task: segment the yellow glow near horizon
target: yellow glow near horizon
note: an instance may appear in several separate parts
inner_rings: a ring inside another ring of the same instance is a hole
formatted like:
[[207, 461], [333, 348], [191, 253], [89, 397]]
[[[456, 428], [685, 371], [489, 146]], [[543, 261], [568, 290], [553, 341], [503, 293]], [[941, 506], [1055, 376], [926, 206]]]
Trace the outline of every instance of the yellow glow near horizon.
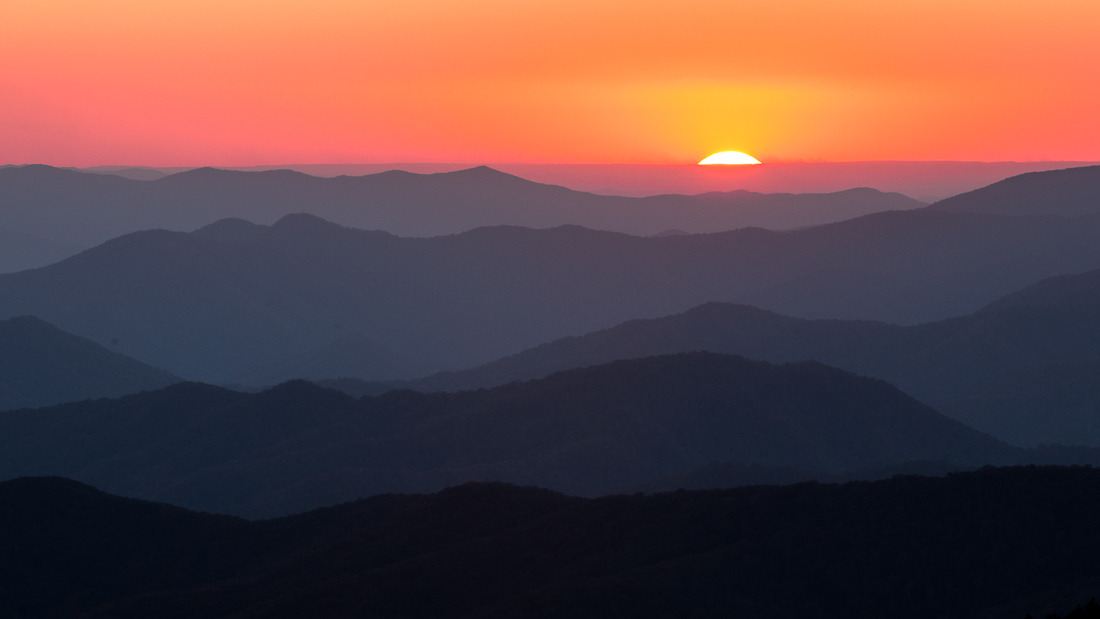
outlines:
[[1094, 161], [1100, 158], [1100, 80], [1094, 79], [1100, 56], [1096, 35], [1100, 4], [1094, 0], [1006, 0], [991, 12], [988, 0], [926, 0], [919, 2], [776, 0], [772, 2], [583, 0], [327, 0], [319, 4], [302, 0], [164, 0], [0, 0], [0, 164], [37, 162], [63, 166], [130, 164], [172, 166], [366, 162], [681, 164], [716, 148], [737, 147], [763, 153], [769, 164], [785, 161], [949, 160], [994, 161]]
[[760, 164], [761, 162], [752, 156], [742, 152], [736, 151], [722, 151], [711, 155], [700, 161], [697, 165], [751, 165]]

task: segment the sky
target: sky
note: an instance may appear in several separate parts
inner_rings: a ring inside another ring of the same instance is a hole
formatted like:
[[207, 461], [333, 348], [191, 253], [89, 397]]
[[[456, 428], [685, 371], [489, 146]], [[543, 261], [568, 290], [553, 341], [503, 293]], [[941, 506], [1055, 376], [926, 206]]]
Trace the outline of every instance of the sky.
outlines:
[[690, 164], [717, 150], [742, 150], [764, 161], [1100, 161], [1100, 53], [1100, 4], [1092, 0], [766, 0], [401, 0], [0, 0], [0, 164], [234, 166], [286, 163], [461, 162]]

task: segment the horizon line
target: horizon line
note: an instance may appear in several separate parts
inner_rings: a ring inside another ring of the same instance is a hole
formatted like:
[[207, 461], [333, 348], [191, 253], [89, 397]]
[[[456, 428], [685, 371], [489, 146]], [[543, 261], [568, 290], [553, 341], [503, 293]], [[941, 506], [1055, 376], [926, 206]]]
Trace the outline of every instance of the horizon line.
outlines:
[[[724, 169], [737, 166], [700, 166], [697, 162], [669, 163], [607, 162], [530, 162], [508, 161], [479, 162], [469, 161], [380, 161], [374, 162], [277, 163], [243, 164], [126, 164], [67, 165], [37, 162], [11, 163], [0, 164], [0, 168], [7, 167], [23, 167], [37, 165], [80, 170], [105, 169], [186, 169], [215, 168], [245, 170], [262, 168], [277, 169], [299, 167], [376, 166], [463, 166], [476, 167], [511, 166], [550, 167], [554, 166], [587, 167], [654, 167], [715, 168]], [[973, 160], [965, 159], [870, 159], [866, 160], [763, 160], [753, 167], [772, 165], [888, 164], [1040, 164], [1063, 163], [1087, 163], [1100, 164], [1100, 159]]]

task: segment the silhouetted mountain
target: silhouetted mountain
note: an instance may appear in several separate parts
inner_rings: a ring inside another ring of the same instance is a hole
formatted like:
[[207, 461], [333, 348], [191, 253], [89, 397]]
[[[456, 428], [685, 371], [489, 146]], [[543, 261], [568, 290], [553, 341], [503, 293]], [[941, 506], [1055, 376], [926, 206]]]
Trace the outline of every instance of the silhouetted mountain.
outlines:
[[134, 180], [148, 181], [157, 180], [171, 174], [186, 171], [186, 169], [138, 167], [114, 166], [92, 166], [94, 167], [79, 168], [78, 171], [86, 173], [115, 175]]
[[540, 228], [568, 224], [646, 235], [674, 227], [694, 232], [712, 232], [750, 226], [788, 228], [832, 222], [882, 210], [916, 208], [924, 204], [906, 197], [863, 188], [827, 194], [761, 194], [742, 191], [691, 196], [674, 195], [640, 198], [596, 195], [528, 181], [484, 167], [438, 174], [418, 174], [394, 171], [358, 177], [321, 178], [287, 170], [248, 172], [201, 168], [151, 180], [141, 171], [120, 171], [130, 178], [34, 165], [0, 169], [0, 228], [11, 234], [50, 239], [56, 247], [29, 251], [0, 244], [0, 273], [42, 266], [126, 233], [149, 229], [191, 230], [221, 218], [236, 217], [268, 225], [291, 213], [307, 212], [344, 225], [410, 236], [452, 234], [487, 225], [516, 225]]
[[209, 510], [249, 515], [281, 514], [385, 491], [425, 491], [475, 479], [539, 485], [576, 494], [600, 494], [722, 461], [836, 473], [931, 459], [960, 467], [1019, 461], [1022, 453], [934, 412], [884, 382], [861, 378], [814, 363], [777, 366], [707, 352], [627, 361], [558, 373], [541, 380], [458, 394], [399, 392], [358, 400], [299, 380], [252, 396], [199, 384], [182, 384], [142, 395], [0, 414], [0, 478], [47, 474], [73, 477], [113, 492]]
[[[539, 164], [497, 163], [495, 169], [540, 183], [563, 185], [580, 191], [625, 196], [651, 196], [665, 194], [694, 194], [716, 191], [727, 191], [732, 187], [758, 192], [824, 193], [868, 186], [887, 192], [897, 192], [929, 203], [966, 192], [1023, 173], [1095, 165], [1100, 162], [1067, 161], [1014, 162], [934, 161], [866, 161], [862, 162], [770, 162], [766, 165], [734, 168], [716, 166], [632, 164]], [[438, 173], [469, 168], [476, 164], [391, 162], [367, 164], [300, 164], [233, 167], [237, 171], [262, 171], [289, 169], [320, 177], [359, 176], [398, 169], [419, 173]], [[84, 172], [129, 172], [122, 166], [102, 166], [95, 168], [79, 168]], [[172, 174], [191, 168], [140, 168], [136, 172]]]
[[929, 207], [934, 210], [1009, 215], [1050, 215], [1075, 216], [1100, 212], [1100, 166], [1088, 166], [1059, 170], [1027, 173], [1012, 177], [985, 187], [939, 201]]
[[234, 517], [192, 513], [181, 508], [107, 495], [88, 486], [62, 478], [15, 479], [0, 483], [0, 563], [0, 603], [5, 617], [16, 619], [46, 617], [71, 617], [107, 602], [128, 598], [144, 592], [186, 588], [232, 576], [253, 561], [238, 541], [247, 541], [251, 525]]
[[66, 402], [106, 397], [115, 397], [143, 390], [159, 389], [180, 380], [167, 373], [116, 353], [85, 339], [64, 332], [34, 317], [24, 316], [0, 322], [0, 410], [45, 406]]
[[[126, 235], [50, 267], [0, 276], [0, 317], [33, 314], [65, 329], [124, 353], [187, 378], [226, 384], [254, 374], [259, 364], [290, 367], [292, 362], [353, 335], [374, 342], [381, 368], [387, 359], [409, 359], [409, 378], [440, 370], [473, 366], [555, 338], [605, 328], [632, 318], [664, 316], [710, 301], [745, 303], [806, 318], [834, 317], [919, 322], [972, 312], [1002, 295], [1054, 274], [1078, 272], [1100, 265], [1100, 215], [1075, 218], [993, 216], [925, 210], [888, 212], [805, 230], [784, 232], [749, 229], [716, 234], [645, 238], [568, 226], [544, 230], [509, 227], [481, 228], [458, 235], [420, 239], [340, 227], [309, 215], [289, 215], [270, 227], [225, 220], [190, 234], [154, 231]], [[192, 174], [216, 176], [223, 172], [198, 170]]]
[[64, 480], [26, 479], [0, 484], [0, 538], [6, 551], [0, 554], [0, 596], [6, 615], [23, 619], [50, 617], [209, 619], [225, 617], [438, 617], [442, 618], [553, 617], [680, 617], [875, 618], [1021, 618], [1027, 612], [1063, 611], [1091, 596], [1098, 578], [1100, 473], [1089, 468], [985, 469], [941, 478], [903, 477], [873, 483], [819, 484], [577, 499], [537, 489], [493, 484], [470, 484], [429, 495], [381, 496], [287, 518], [249, 523], [113, 497]]
[[1100, 269], [1077, 275], [1062, 275], [1049, 278], [998, 299], [988, 305], [986, 309], [995, 311], [1011, 307], [1026, 308], [1055, 308], [1059, 307], [1092, 308], [1100, 306]]
[[616, 360], [704, 350], [778, 362], [818, 359], [825, 363], [857, 365], [861, 368], [877, 366], [877, 359], [856, 363], [851, 359], [861, 354], [888, 354], [908, 343], [904, 327], [876, 322], [830, 320], [806, 320], [785, 316], [750, 306], [715, 303], [707, 303], [682, 313], [653, 319], [637, 319], [606, 329], [579, 336], [570, 336], [537, 346], [472, 369], [440, 373], [414, 381], [369, 383], [358, 387], [375, 394], [394, 388], [410, 388], [422, 391], [453, 391], [491, 387], [515, 381], [540, 378], [558, 371], [607, 363]]
[[[953, 473], [975, 470], [982, 467], [965, 467], [940, 461], [912, 461], [899, 464], [838, 473], [817, 472], [787, 467], [771, 467], [733, 462], [715, 462], [696, 469], [680, 472], [654, 480], [627, 490], [637, 492], [664, 492], [680, 490], [705, 490], [753, 485], [787, 485], [811, 481], [830, 483], [844, 483], [852, 481], [874, 481], [888, 479], [902, 475], [915, 475], [933, 477], [940, 477]], [[1051, 464], [1093, 462], [1100, 460], [1100, 452], [1093, 450], [1081, 450], [1076, 453], [1068, 453], [1063, 447], [1055, 446], [1044, 452], [1030, 450], [1022, 459]]]
[[746, 306], [708, 303], [683, 313], [656, 319], [630, 321], [612, 328], [548, 343], [470, 370], [437, 374], [417, 381], [371, 384], [335, 383], [331, 386], [354, 393], [370, 393], [398, 387], [432, 391], [479, 388], [543, 376], [563, 369], [605, 363], [612, 360], [700, 350], [734, 354], [776, 362], [810, 359], [891, 382], [951, 417], [1009, 442], [1029, 446], [1045, 443], [1100, 445], [1100, 381], [1094, 380], [1100, 367], [1100, 274], [1099, 270], [1079, 275], [1055, 277], [1002, 298], [979, 311], [963, 317], [908, 327], [871, 322], [797, 319]]

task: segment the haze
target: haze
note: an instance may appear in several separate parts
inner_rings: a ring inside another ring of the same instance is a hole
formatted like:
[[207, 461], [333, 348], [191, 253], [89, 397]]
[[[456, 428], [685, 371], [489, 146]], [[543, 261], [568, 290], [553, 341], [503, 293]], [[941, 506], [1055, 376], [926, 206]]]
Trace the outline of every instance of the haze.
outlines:
[[[260, 0], [0, 0], [0, 608], [5, 618], [325, 619], [363, 617], [452, 619], [738, 617], [850, 619], [1100, 619], [1100, 134], [1096, 0], [767, 1]], [[707, 154], [748, 152], [760, 166], [696, 166]]]

